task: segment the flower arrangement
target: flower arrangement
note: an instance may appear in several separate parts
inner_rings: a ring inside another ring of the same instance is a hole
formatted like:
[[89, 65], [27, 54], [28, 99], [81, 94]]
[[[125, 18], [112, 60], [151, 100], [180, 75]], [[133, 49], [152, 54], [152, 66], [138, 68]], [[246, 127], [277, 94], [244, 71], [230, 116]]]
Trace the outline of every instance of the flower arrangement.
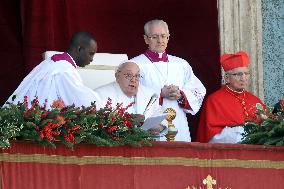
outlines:
[[271, 145], [281, 146], [284, 145], [284, 101], [280, 100], [275, 107], [267, 107], [265, 111], [263, 110], [261, 105], [257, 103], [257, 115], [254, 120], [248, 121], [245, 123], [244, 132], [245, 130], [244, 137], [242, 143], [247, 144]]
[[9, 104], [7, 106], [0, 109], [0, 147], [10, 147], [10, 139], [25, 140], [29, 140], [37, 142], [43, 145], [49, 145], [56, 148], [56, 142], [61, 142], [70, 148], [74, 148], [74, 145], [84, 142], [93, 143], [99, 146], [109, 146], [130, 145], [134, 146], [149, 145], [152, 139], [148, 132], [143, 130], [137, 126], [134, 115], [128, 113], [127, 110], [132, 104], [125, 107], [118, 103], [114, 109], [112, 106], [112, 100], [108, 99], [105, 107], [98, 110], [96, 108], [95, 101], [90, 107], [85, 107], [65, 106], [63, 101], [59, 100], [54, 101], [50, 109], [46, 109], [46, 102], [43, 106], [39, 105], [39, 101], [37, 97], [31, 102], [31, 106], [29, 106], [27, 97], [25, 97], [24, 102], [16, 104]]

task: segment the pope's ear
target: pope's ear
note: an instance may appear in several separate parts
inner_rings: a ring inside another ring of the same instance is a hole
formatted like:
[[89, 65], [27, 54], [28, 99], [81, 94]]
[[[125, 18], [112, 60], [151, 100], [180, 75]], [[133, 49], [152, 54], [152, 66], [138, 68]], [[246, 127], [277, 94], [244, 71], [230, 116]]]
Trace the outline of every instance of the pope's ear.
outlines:
[[115, 73], [115, 78], [118, 78], [119, 76], [120, 71], [118, 69]]
[[118, 84], [120, 82], [119, 79], [120, 81], [119, 76], [119, 72], [116, 72], [115, 75], [115, 79]]

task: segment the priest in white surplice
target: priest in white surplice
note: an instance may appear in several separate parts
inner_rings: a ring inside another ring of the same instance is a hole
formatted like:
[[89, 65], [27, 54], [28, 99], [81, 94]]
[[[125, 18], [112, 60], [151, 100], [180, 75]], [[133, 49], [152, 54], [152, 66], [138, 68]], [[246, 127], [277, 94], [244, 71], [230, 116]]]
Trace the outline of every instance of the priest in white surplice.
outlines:
[[[54, 101], [59, 99], [63, 101], [65, 105], [85, 106], [89, 106], [94, 101], [98, 101], [98, 95], [92, 90], [84, 85], [78, 71], [76, 70], [77, 66], [83, 67], [90, 64], [97, 49], [97, 44], [94, 38], [90, 33], [84, 32], [78, 32], [73, 35], [68, 51], [60, 54], [56, 54], [42, 62], [31, 71], [24, 79], [7, 101], [8, 102], [17, 104], [19, 102], [23, 102], [25, 96], [27, 96], [29, 101], [31, 101], [37, 96], [41, 105], [43, 105], [47, 99], [46, 106], [49, 109]], [[15, 94], [16, 99], [13, 102], [12, 99]]]
[[[116, 81], [105, 85], [95, 89], [95, 92], [97, 92], [101, 101], [101, 105], [105, 105], [108, 100], [108, 98], [112, 99], [112, 106], [115, 107], [117, 103], [123, 103], [123, 107], [125, 107], [131, 103], [135, 103], [131, 107], [126, 110], [130, 113], [137, 115], [141, 122], [152, 115], [156, 112], [161, 110], [161, 106], [159, 106], [158, 98], [157, 94], [155, 94], [153, 90], [144, 86], [139, 85], [140, 76], [140, 72], [139, 68], [136, 63], [130, 62], [125, 62], [120, 64], [116, 71], [115, 75]], [[165, 129], [162, 125], [157, 125], [154, 129], [150, 130], [153, 134], [157, 134], [161, 131]]]
[[144, 38], [145, 42], [148, 46], [148, 50], [144, 53], [130, 60], [137, 63], [140, 68], [142, 78], [141, 83], [146, 86], [153, 88], [156, 93], [160, 94], [160, 103], [164, 109], [172, 107], [177, 113], [177, 117], [172, 121], [178, 130], [175, 141], [191, 141], [189, 129], [187, 120], [186, 113], [195, 114], [198, 112], [202, 104], [203, 99], [206, 93], [206, 89], [198, 78], [194, 74], [190, 65], [186, 60], [167, 54], [166, 49], [170, 34], [167, 23], [161, 20], [153, 20], [146, 23], [144, 27]]

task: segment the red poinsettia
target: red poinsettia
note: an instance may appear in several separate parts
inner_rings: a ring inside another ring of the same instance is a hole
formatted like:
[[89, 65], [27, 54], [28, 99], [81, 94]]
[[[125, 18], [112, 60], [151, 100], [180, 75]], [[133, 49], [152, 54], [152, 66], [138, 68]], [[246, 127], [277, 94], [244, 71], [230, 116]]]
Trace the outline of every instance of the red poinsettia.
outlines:
[[65, 106], [64, 102], [61, 100], [56, 100], [56, 102], [55, 100], [51, 106], [53, 108], [64, 108]]

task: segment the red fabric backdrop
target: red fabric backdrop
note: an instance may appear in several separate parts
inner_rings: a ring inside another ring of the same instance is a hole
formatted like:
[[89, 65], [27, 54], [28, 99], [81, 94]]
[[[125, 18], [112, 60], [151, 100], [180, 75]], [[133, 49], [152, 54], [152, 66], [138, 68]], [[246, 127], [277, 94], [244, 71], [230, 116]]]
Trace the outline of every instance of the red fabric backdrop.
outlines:
[[[169, 0], [158, 0], [152, 1], [148, 0], [140, 1], [86, 0], [82, 1], [72, 0], [48, 0], [44, 1], [32, 0], [2, 0], [0, 3], [0, 34], [2, 37], [2, 44], [0, 48], [1, 62], [2, 68], [0, 72], [0, 102], [2, 105], [19, 84], [26, 74], [40, 62], [42, 58], [41, 54], [47, 50], [64, 50], [68, 47], [69, 39], [74, 32], [81, 30], [85, 30], [93, 33], [98, 42], [99, 52], [122, 53], [128, 53], [129, 59], [143, 52], [146, 48], [142, 37], [144, 23], [152, 18], [164, 19], [169, 25], [171, 35], [168, 49], [168, 53], [181, 57], [189, 61], [196, 75], [204, 84], [207, 89], [208, 94], [219, 88], [221, 78], [219, 62], [219, 40], [217, 0], [181, 0], [177, 1]], [[198, 116], [193, 117], [189, 116], [191, 125], [196, 125]], [[193, 133], [195, 133], [195, 127], [191, 127]]]

